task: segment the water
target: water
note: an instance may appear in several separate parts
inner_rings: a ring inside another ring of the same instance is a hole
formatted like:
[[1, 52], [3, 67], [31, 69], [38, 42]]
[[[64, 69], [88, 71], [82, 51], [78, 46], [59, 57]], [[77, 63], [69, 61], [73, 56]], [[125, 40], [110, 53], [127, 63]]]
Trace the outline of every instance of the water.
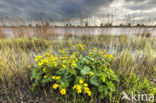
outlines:
[[41, 27], [41, 29], [33, 27], [23, 27], [19, 29], [17, 28], [3, 28], [3, 32], [9, 37], [14, 37], [15, 34], [22, 33], [25, 35], [30, 35], [32, 36], [37, 34], [46, 32], [46, 33], [58, 35], [70, 35], [68, 34], [73, 35], [97, 35], [101, 34], [116, 35], [126, 35], [133, 36], [139, 33], [143, 33], [143, 32], [147, 33], [151, 33], [154, 36], [156, 36], [156, 28], [146, 28], [148, 27], [144, 28], [143, 27], [141, 28], [138, 27], [134, 28], [129, 28], [131, 27], [123, 28], [119, 27], [115, 28], [71, 28], [73, 27], [69, 28], [50, 28], [50, 27], [42, 29]]

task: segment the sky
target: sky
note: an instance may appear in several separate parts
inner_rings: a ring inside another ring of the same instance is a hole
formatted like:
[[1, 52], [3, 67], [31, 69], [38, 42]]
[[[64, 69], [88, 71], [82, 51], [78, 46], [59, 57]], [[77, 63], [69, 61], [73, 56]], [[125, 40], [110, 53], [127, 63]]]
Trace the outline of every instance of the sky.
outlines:
[[82, 17], [92, 17], [96, 18], [105, 17], [105, 18], [109, 15], [114, 15], [118, 21], [124, 21], [125, 17], [130, 18], [135, 18], [135, 20], [141, 21], [145, 21], [144, 19], [152, 18], [156, 18], [156, 0], [0, 0], [0, 17], [4, 17], [7, 16], [11, 18], [15, 18], [28, 19], [34, 20], [38, 19], [41, 15], [46, 19], [48, 19], [60, 21], [66, 19], [74, 19]]

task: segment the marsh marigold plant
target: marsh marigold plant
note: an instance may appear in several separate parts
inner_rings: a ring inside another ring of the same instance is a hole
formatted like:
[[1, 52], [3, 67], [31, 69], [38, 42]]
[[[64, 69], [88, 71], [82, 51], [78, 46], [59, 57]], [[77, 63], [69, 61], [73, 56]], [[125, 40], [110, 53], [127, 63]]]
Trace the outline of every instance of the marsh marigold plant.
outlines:
[[74, 45], [72, 49], [66, 49], [68, 48], [58, 50], [60, 54], [56, 55], [53, 55], [49, 53], [47, 53], [44, 55], [37, 55], [35, 59], [36, 64], [33, 70], [32, 71], [32, 76], [31, 78], [33, 82], [33, 89], [38, 86], [46, 87], [47, 85], [51, 87], [52, 89], [53, 90], [60, 93], [61, 96], [66, 95], [69, 93], [74, 96], [75, 95], [79, 95], [96, 96], [100, 95], [102, 99], [103, 98], [104, 98], [109, 95], [109, 96], [113, 94], [116, 90], [115, 86], [115, 82], [119, 80], [111, 68], [110, 62], [112, 59], [116, 59], [112, 56], [113, 55], [107, 54], [106, 50], [96, 49], [98, 48], [88, 49], [85, 45], [79, 44], [75, 45]]

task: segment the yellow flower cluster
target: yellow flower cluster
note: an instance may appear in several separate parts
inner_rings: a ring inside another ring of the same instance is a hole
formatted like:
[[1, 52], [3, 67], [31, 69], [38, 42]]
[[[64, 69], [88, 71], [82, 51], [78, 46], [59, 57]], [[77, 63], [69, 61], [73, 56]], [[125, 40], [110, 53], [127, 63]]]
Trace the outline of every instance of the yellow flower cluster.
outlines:
[[80, 47], [82, 49], [80, 50], [84, 50], [85, 45], [79, 44], [77, 44], [76, 47]]
[[77, 65], [75, 60], [73, 60], [72, 65], [74, 67], [78, 66]]
[[45, 56], [49, 56], [50, 54], [51, 53], [46, 53]]
[[87, 92], [88, 96], [91, 96], [91, 92], [89, 88], [88, 89], [88, 84], [83, 82], [82, 80], [79, 80], [79, 83], [81, 83], [73, 86], [73, 90], [76, 89], [77, 91], [77, 93], [82, 93], [82, 90], [83, 88], [86, 94]]
[[[76, 70], [76, 68], [79, 63], [78, 59], [79, 60], [83, 59], [83, 56], [81, 55], [81, 51], [87, 49], [86, 45], [78, 44], [75, 46], [79, 49], [74, 49], [75, 52], [70, 55], [68, 49], [62, 49], [58, 51], [60, 52], [58, 57], [53, 55], [50, 55], [50, 53], [47, 53], [43, 56], [37, 55], [35, 61], [36, 61], [38, 65], [36, 66], [41, 66], [42, 69], [40, 70], [44, 72], [44, 74], [43, 78], [51, 77], [53, 80], [53, 82], [55, 82], [52, 86], [53, 89], [57, 89], [59, 88], [61, 95], [65, 95], [66, 93], [66, 89], [69, 87], [65, 87], [62, 85], [64, 85], [61, 81], [61, 76], [63, 79], [63, 75], [59, 76], [55, 76], [61, 74], [57, 74], [57, 72], [52, 76], [48, 75], [49, 67], [55, 70], [60, 70], [58, 69], [67, 70], [73, 70], [74, 74], [75, 72], [78, 77], [79, 75], [78, 73], [77, 75], [78, 67]], [[80, 81], [76, 81], [77, 85], [76, 83], [73, 87], [73, 90], [77, 91], [75, 92], [77, 93], [83, 93], [88, 95], [89, 96], [93, 95], [90, 89], [88, 84], [84, 82], [82, 78], [78, 80]], [[108, 58], [115, 58], [111, 55], [105, 54], [106, 50], [100, 50], [96, 48], [89, 50], [89, 56], [91, 59], [89, 60], [96, 60], [96, 58], [94, 58], [97, 54], [98, 58], [99, 56], [103, 59]], [[95, 75], [94, 72], [89, 72], [89, 75], [86, 76], [89, 78], [90, 78]], [[94, 53], [95, 55], [95, 56], [93, 55]], [[109, 71], [112, 72], [114, 71]], [[107, 65], [109, 65], [108, 63]], [[90, 61], [89, 62], [90, 64]], [[65, 69], [62, 69], [63, 68]]]
[[86, 86], [84, 89], [86, 93], [90, 96], [91, 96], [91, 92], [89, 88]]
[[73, 89], [75, 89], [76, 88], [78, 93], [81, 93], [82, 92], [82, 88], [81, 85], [74, 85]]
[[59, 76], [52, 76], [52, 79], [56, 80], [60, 80], [62, 78]]
[[54, 84], [53, 87], [55, 89], [56, 89], [60, 86], [58, 84]]
[[103, 54], [107, 51], [105, 49], [103, 50], [99, 50], [98, 54]]
[[77, 85], [77, 92], [80, 93], [82, 92], [82, 89], [80, 85]]
[[69, 49], [66, 48], [64, 49], [60, 49], [59, 52], [62, 53], [67, 53], [65, 52]]
[[46, 53], [46, 58], [45, 56], [44, 60], [42, 56], [36, 56], [35, 62], [36, 60], [38, 62], [38, 66], [43, 66], [43, 64], [47, 65], [48, 66], [52, 63], [56, 68], [57, 64], [58, 58], [53, 56], [54, 55], [49, 56], [51, 55]]
[[108, 55], [106, 54], [102, 56], [106, 57], [105, 58], [113, 59], [117, 59], [111, 55]]
[[89, 49], [89, 55], [91, 55], [95, 53], [102, 54], [103, 54], [107, 51], [105, 49], [103, 50], [99, 49], [99, 50], [96, 48], [95, 48], [92, 50]]
[[36, 56], [35, 57], [35, 61], [40, 61], [38, 60], [42, 59], [42, 56], [38, 55]]
[[97, 52], [97, 48], [94, 48], [93, 51], [96, 52]]
[[64, 57], [59, 57], [62, 59], [68, 59], [68, 57], [66, 56]]
[[84, 82], [81, 80], [79, 80], [79, 83], [82, 84]]
[[60, 57], [60, 58], [62, 61], [62, 66], [63, 68], [67, 68], [67, 65], [70, 65], [75, 68], [77, 66], [76, 62], [79, 60], [76, 58], [76, 53], [74, 53], [69, 57], [65, 55]]
[[83, 86], [88, 87], [88, 84], [86, 83], [83, 84], [85, 85]]
[[86, 91], [89, 96], [91, 96], [91, 91], [89, 90], [87, 91]]
[[82, 88], [81, 85], [74, 85], [73, 87], [73, 91], [75, 88], [79, 94], [80, 93], [82, 92]]
[[77, 53], [72, 53], [74, 54], [70, 55], [71, 58], [75, 58]]
[[72, 58], [73, 58], [77, 57], [74, 55], [69, 56]]

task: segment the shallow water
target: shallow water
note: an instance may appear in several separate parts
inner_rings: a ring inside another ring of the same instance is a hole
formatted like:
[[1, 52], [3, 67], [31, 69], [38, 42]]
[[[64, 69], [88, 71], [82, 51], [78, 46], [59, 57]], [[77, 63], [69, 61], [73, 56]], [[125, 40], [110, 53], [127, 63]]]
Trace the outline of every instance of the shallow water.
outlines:
[[129, 28], [131, 27], [123, 28], [119, 27], [115, 28], [71, 28], [73, 27], [69, 28], [43, 28], [45, 29], [41, 28], [41, 29], [33, 27], [23, 27], [19, 29], [15, 28], [3, 28], [3, 32], [9, 37], [14, 37], [14, 34], [22, 33], [27, 35], [28, 34], [33, 36], [34, 35], [39, 33], [43, 33], [45, 32], [50, 34], [51, 32], [51, 34], [64, 35], [69, 35], [67, 34], [74, 35], [97, 35], [101, 34], [116, 35], [126, 35], [133, 36], [139, 33], [150, 33], [154, 36], [156, 36], [156, 28], [152, 27], [154, 28], [146, 28], [148, 27], [144, 28], [143, 27], [141, 28]]

